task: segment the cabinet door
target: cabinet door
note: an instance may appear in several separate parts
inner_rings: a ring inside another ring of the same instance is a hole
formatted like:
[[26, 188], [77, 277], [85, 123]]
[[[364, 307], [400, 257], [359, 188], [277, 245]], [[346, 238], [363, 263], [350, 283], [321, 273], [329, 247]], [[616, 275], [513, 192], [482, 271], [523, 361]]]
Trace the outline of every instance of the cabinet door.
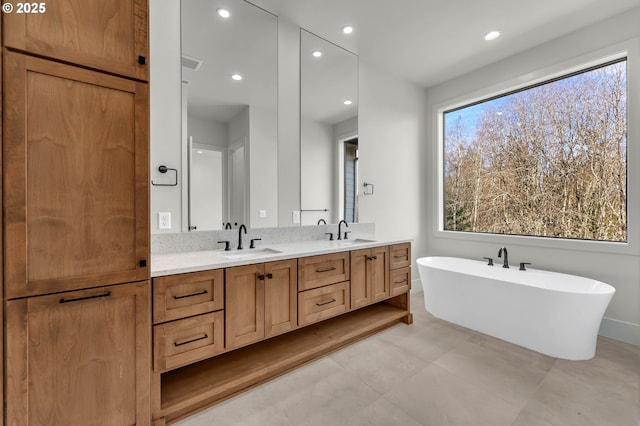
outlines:
[[225, 346], [227, 350], [258, 341], [264, 337], [264, 264], [228, 268], [226, 272], [225, 289]]
[[265, 263], [265, 337], [271, 337], [294, 329], [297, 325], [297, 287], [296, 283], [297, 271], [297, 263], [296, 259]]
[[148, 88], [146, 84], [15, 53], [5, 52], [4, 85], [5, 89], [4, 140], [3, 146], [5, 163], [4, 193], [5, 221], [5, 247], [11, 247], [5, 254], [5, 284], [7, 299], [149, 279], [148, 154]]
[[390, 297], [389, 274], [389, 249], [387, 246], [370, 248], [371, 253], [368, 259], [369, 274], [374, 302], [384, 300]]
[[350, 290], [351, 304], [351, 309], [356, 309], [367, 305], [373, 302], [371, 285], [371, 281], [369, 278], [368, 268], [370, 253], [370, 249], [352, 250], [351, 253], [351, 264], [350, 268], [351, 272], [350, 278], [351, 286]]
[[150, 302], [149, 281], [128, 284], [15, 300], [6, 302], [7, 324], [7, 351], [6, 355], [7, 375], [7, 424], [12, 425], [120, 425], [148, 424], [150, 420], [149, 392], [150, 384]]
[[148, 80], [148, 0], [56, 0], [51, 2], [23, 3], [30, 13], [3, 13], [4, 27], [4, 42], [5, 46], [39, 55], [143, 80]]

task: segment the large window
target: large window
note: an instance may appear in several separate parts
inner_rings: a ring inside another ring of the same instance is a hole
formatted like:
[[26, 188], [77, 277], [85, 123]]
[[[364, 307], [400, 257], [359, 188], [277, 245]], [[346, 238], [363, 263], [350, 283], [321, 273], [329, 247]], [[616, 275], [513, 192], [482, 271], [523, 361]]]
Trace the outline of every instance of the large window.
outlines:
[[520, 235], [621, 242], [627, 241], [627, 97], [626, 58], [493, 98], [444, 112], [444, 229], [450, 231]]

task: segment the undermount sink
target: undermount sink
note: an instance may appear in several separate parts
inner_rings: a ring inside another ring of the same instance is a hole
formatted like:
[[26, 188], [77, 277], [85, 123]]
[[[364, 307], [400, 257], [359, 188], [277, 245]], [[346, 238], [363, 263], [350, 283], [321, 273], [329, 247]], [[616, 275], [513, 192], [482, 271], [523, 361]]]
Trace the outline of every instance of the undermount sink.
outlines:
[[342, 245], [353, 245], [360, 244], [373, 243], [376, 241], [374, 240], [365, 239], [359, 238], [357, 238], [353, 240], [346, 239], [346, 240], [335, 241], [337, 244]]
[[269, 248], [260, 248], [258, 249], [248, 249], [240, 251], [230, 254], [223, 256], [227, 259], [232, 260], [236, 260], [250, 258], [259, 257], [272, 254], [276, 254], [281, 253], [281, 251]]

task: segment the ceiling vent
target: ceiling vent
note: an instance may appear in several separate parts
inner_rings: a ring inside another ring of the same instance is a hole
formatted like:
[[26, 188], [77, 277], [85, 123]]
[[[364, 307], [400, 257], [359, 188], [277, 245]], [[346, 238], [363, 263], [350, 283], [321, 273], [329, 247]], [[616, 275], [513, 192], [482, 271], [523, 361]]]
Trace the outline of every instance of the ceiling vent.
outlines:
[[181, 59], [181, 63], [183, 67], [194, 70], [198, 70], [202, 64], [203, 62], [202, 60], [191, 57], [184, 55], [182, 55]]

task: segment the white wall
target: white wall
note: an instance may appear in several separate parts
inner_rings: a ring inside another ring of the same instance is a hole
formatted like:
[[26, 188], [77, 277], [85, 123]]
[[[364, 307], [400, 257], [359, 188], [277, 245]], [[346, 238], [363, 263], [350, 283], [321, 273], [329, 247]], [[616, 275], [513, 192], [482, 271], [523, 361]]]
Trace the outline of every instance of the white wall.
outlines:
[[[157, 170], [161, 164], [178, 170], [178, 186], [158, 186], [150, 185], [151, 233], [171, 233], [180, 232], [182, 224], [182, 195], [181, 188], [183, 176], [181, 138], [181, 105], [180, 24], [180, 1], [149, 0], [150, 37], [150, 139], [151, 143], [150, 154], [150, 180], [157, 183], [169, 183], [174, 176], [171, 171], [161, 175]], [[170, 212], [172, 216], [172, 227], [168, 230], [158, 230], [158, 212]]]
[[[249, 219], [248, 226], [256, 228], [278, 227], [278, 147], [275, 111], [250, 106], [250, 161], [249, 165], [250, 171], [250, 182]], [[265, 218], [259, 215], [260, 210], [266, 212]]]
[[[507, 245], [510, 249], [510, 257], [513, 264], [522, 261], [533, 262], [533, 267], [590, 277], [614, 285], [616, 292], [605, 314], [601, 333], [619, 339], [640, 344], [640, 256], [637, 251], [640, 244], [639, 216], [640, 136], [637, 124], [640, 110], [640, 91], [637, 77], [640, 73], [639, 52], [640, 9], [618, 16], [450, 81], [429, 89], [426, 94], [428, 106], [428, 150], [422, 153], [421, 167], [428, 170], [422, 205], [429, 222], [425, 244], [419, 255], [449, 255], [472, 258], [495, 257], [500, 246]], [[631, 46], [631, 55], [628, 60], [629, 98], [628, 172], [629, 212], [629, 247], [620, 249], [604, 244], [592, 245], [545, 239], [531, 239], [503, 236], [486, 237], [475, 235], [450, 238], [437, 230], [437, 219], [440, 207], [438, 189], [439, 171], [437, 110], [448, 103], [454, 103], [485, 95], [490, 91], [503, 89], [508, 85], [518, 85], [580, 63], [595, 56], [614, 53], [626, 46]], [[623, 41], [636, 38], [629, 43]]]
[[[377, 69], [361, 59], [359, 73], [359, 179], [359, 200], [360, 222], [375, 222], [377, 239], [413, 239], [413, 258], [426, 252], [425, 241], [426, 216], [422, 202], [426, 185], [425, 164], [422, 160], [426, 137], [425, 117], [427, 116], [424, 92], [421, 88]], [[374, 195], [362, 195], [364, 181], [374, 184]], [[414, 281], [418, 277], [416, 269], [413, 277]]]

